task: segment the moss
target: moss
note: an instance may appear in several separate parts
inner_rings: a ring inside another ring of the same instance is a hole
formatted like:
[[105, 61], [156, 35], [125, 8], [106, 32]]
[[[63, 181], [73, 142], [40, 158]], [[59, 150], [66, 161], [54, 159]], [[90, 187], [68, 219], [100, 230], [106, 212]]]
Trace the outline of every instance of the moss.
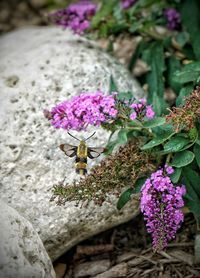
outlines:
[[109, 194], [119, 196], [125, 187], [133, 187], [136, 180], [141, 177], [146, 176], [155, 170], [157, 162], [155, 157], [151, 153], [140, 150], [139, 145], [139, 141], [135, 140], [130, 142], [125, 146], [120, 148], [118, 152], [110, 156], [105, 158], [100, 164], [92, 169], [90, 174], [84, 179], [71, 185], [68, 184], [64, 185], [62, 184], [54, 185], [53, 191], [53, 195], [51, 200], [56, 200], [57, 204], [60, 205], [64, 204], [67, 201], [77, 201], [77, 205], [81, 201], [86, 203], [92, 200], [97, 204], [101, 205]]

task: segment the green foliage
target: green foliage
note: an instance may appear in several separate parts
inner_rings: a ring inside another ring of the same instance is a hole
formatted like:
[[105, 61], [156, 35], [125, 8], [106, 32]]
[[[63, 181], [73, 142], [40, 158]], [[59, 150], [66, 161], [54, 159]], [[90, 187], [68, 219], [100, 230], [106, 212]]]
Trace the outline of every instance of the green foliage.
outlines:
[[[187, 193], [185, 197], [186, 205], [194, 214], [200, 224], [200, 178], [199, 174], [200, 164], [200, 121], [199, 117], [200, 89], [191, 99], [190, 105], [184, 106], [185, 100], [190, 94], [196, 84], [200, 83], [200, 7], [199, 0], [168, 1], [152, 0], [138, 0], [130, 9], [122, 10], [119, 0], [103, 0], [97, 13], [92, 19], [90, 31], [97, 38], [105, 37], [113, 43], [117, 35], [140, 36], [141, 40], [129, 61], [129, 70], [132, 72], [139, 58], [147, 64], [147, 70], [139, 76], [140, 85], [146, 85], [148, 92], [148, 103], [152, 105], [157, 116], [152, 120], [142, 119], [130, 120], [130, 107], [125, 107], [122, 103], [133, 102], [132, 92], [119, 92], [111, 75], [109, 92], [118, 92], [116, 96], [117, 108], [120, 112], [118, 118], [102, 126], [112, 132], [106, 147], [106, 154], [111, 154], [117, 145], [125, 145], [134, 138], [139, 138], [141, 143], [136, 146], [145, 155], [153, 154], [161, 164], [167, 163], [175, 168], [175, 172], [170, 176], [174, 184], [182, 183], [186, 185]], [[123, 166], [119, 163], [114, 166], [116, 173], [121, 172], [122, 178], [117, 179], [117, 186], [114, 182], [113, 187], [128, 188], [121, 194], [117, 206], [120, 210], [131, 199], [133, 194], [140, 192], [141, 187], [144, 183], [146, 178], [138, 178], [131, 184], [126, 184], [126, 175], [130, 175], [131, 167], [127, 170], [124, 176], [121, 170], [126, 165], [125, 160]], [[166, 29], [166, 20], [163, 15], [163, 10], [169, 7], [175, 7], [181, 14], [181, 26], [177, 32], [172, 32]], [[167, 99], [166, 88], [170, 88], [175, 94], [176, 99]], [[175, 104], [179, 108], [173, 112], [166, 109]], [[142, 167], [139, 161], [135, 159], [134, 166]], [[76, 194], [67, 191], [70, 196]], [[62, 194], [66, 191], [59, 189]], [[109, 169], [108, 178], [112, 169]], [[162, 31], [156, 27], [162, 27]]]
[[109, 91], [110, 93], [114, 92], [118, 92], [118, 89], [116, 84], [113, 78], [113, 76], [110, 77], [110, 82]]
[[195, 157], [193, 152], [186, 150], [179, 152], [176, 154], [175, 155], [171, 163], [171, 167], [172, 166], [179, 168], [183, 167], [191, 163], [194, 159], [194, 157]]
[[200, 145], [196, 144], [194, 146], [193, 152], [194, 150], [195, 158], [197, 163], [199, 168], [200, 168]]
[[173, 78], [174, 82], [180, 83], [183, 84], [191, 82], [196, 82], [200, 76], [200, 62], [194, 62], [189, 64], [188, 64], [183, 67], [180, 71], [176, 71], [174, 72], [174, 76]]
[[165, 125], [166, 119], [163, 117], [157, 117], [151, 120], [145, 121], [144, 120], [143, 127], [146, 128], [152, 128], [163, 125], [164, 123]]
[[179, 180], [181, 176], [182, 170], [182, 168], [174, 168], [174, 172], [170, 177], [173, 183], [176, 183], [174, 184], [178, 183]]
[[120, 196], [117, 203], [117, 209], [120, 210], [124, 207], [126, 203], [130, 200], [134, 190], [133, 188], [128, 188], [130, 189], [125, 190]]
[[137, 194], [140, 193], [141, 188], [145, 182], [145, 180], [148, 178], [146, 177], [141, 177], [143, 178], [138, 178], [135, 183], [134, 186], [135, 187], [132, 187], [124, 191], [120, 196], [117, 203], [117, 209], [120, 210], [125, 206], [127, 202], [131, 200], [133, 194]]
[[154, 42], [148, 45], [150, 46], [143, 52], [142, 57], [143, 61], [144, 61], [150, 66], [150, 70], [146, 75], [146, 82], [148, 83], [149, 87], [148, 102], [152, 104], [156, 113], [158, 116], [165, 112], [166, 106], [163, 96], [164, 96], [164, 87], [163, 72], [165, 71], [164, 56], [164, 50], [163, 45], [159, 42]]
[[193, 88], [194, 87], [190, 84], [186, 86], [181, 89], [179, 95], [176, 100], [176, 106], [178, 106], [183, 105], [185, 101], [185, 97], [189, 95]]
[[189, 33], [192, 46], [193, 49], [196, 57], [196, 59], [200, 59], [200, 43], [199, 45], [200, 37], [200, 16], [199, 18], [200, 10], [199, 1], [197, 0], [193, 0], [187, 1], [189, 0], [184, 0], [182, 6], [181, 11], [182, 21], [184, 26], [188, 32]]
[[169, 153], [178, 152], [182, 150], [184, 146], [185, 147], [188, 143], [189, 145], [190, 140], [184, 137], [178, 136], [178, 135], [172, 138], [163, 146], [164, 148], [164, 150], [166, 154]]
[[[141, 85], [148, 84], [148, 102], [153, 105], [155, 111], [158, 117], [166, 113], [166, 109], [171, 103], [164, 98], [165, 88], [170, 87], [176, 93], [177, 97], [176, 104], [179, 105], [183, 103], [184, 99], [192, 89], [194, 84], [200, 82], [200, 42], [200, 6], [198, 0], [193, 0], [173, 1], [173, 6], [171, 1], [145, 0], [136, 1], [133, 6], [128, 9], [123, 10], [120, 4], [120, 0], [112, 0], [110, 1], [101, 1], [101, 8], [93, 18], [91, 32], [94, 32], [99, 37], [112, 37], [112, 41], [115, 41], [115, 36], [126, 33], [132, 36], [140, 36], [143, 38], [133, 53], [129, 62], [129, 69], [132, 71], [138, 59], [142, 59], [147, 65], [149, 70], [140, 77]], [[181, 15], [181, 27], [178, 32], [174, 33], [166, 29], [166, 19], [163, 14], [164, 9], [174, 7]], [[157, 29], [162, 26], [162, 31]]]
[[158, 137], [156, 137], [150, 141], [146, 144], [141, 147], [142, 150], [145, 150], [150, 149], [163, 143], [168, 140], [172, 135], [173, 137], [174, 132], [166, 132], [164, 133]]
[[184, 175], [183, 180], [185, 182], [187, 190], [187, 193], [185, 197], [186, 199], [186, 204], [190, 209], [193, 213], [197, 221], [198, 227], [200, 224], [200, 177], [199, 173], [198, 173], [189, 167], [185, 167], [183, 171], [184, 171]]

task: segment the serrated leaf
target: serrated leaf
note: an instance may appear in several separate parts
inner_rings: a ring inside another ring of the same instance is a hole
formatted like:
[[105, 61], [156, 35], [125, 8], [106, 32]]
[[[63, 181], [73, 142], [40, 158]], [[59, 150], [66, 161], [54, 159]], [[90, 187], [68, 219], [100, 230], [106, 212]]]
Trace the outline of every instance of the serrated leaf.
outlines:
[[145, 150], [150, 149], [163, 143], [171, 137], [174, 133], [173, 131], [173, 133], [169, 132], [165, 133], [161, 135], [160, 136], [153, 139], [143, 146], [142, 145], [141, 150]]
[[195, 158], [196, 159], [199, 169], [200, 167], [200, 145], [196, 144], [194, 146], [193, 152], [194, 150]]
[[157, 118], [147, 121], [146, 121], [143, 123], [143, 127], [147, 128], [151, 128], [163, 125], [166, 121], [167, 120], [163, 117], [155, 117]]
[[187, 1], [189, 0], [184, 0], [181, 6], [181, 17], [182, 23], [185, 28], [188, 32], [190, 36], [192, 47], [194, 51], [195, 55], [198, 60], [200, 59], [200, 43], [199, 45], [200, 37], [200, 15], [199, 17], [200, 11], [199, 0], [193, 0]]
[[117, 203], [117, 209], [120, 210], [122, 209], [131, 198], [132, 193], [133, 195], [133, 191], [134, 189], [132, 188], [130, 188], [128, 189], [121, 194]]
[[179, 152], [176, 154], [175, 155], [171, 163], [170, 164], [170, 165], [178, 168], [183, 167], [189, 164], [193, 161], [194, 157], [195, 157], [193, 152], [186, 150]]
[[183, 147], [190, 143], [190, 142], [191, 141], [186, 138], [179, 136], [178, 136], [171, 138], [164, 146], [164, 150], [166, 153], [169, 152], [176, 152], [180, 151]]
[[174, 173], [170, 175], [170, 179], [171, 179], [173, 183], [178, 183], [179, 180], [181, 175], [182, 169], [183, 168], [175, 168], [174, 171]]

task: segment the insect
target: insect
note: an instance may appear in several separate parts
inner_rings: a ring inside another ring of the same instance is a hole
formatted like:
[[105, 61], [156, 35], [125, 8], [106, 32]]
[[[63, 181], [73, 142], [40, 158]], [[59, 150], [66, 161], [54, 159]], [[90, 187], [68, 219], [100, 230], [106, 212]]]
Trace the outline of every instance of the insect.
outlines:
[[100, 154], [104, 152], [105, 148], [101, 147], [97, 148], [93, 148], [89, 147], [86, 145], [86, 141], [92, 137], [95, 133], [95, 132], [86, 139], [85, 140], [81, 140], [77, 138], [68, 132], [69, 135], [74, 138], [80, 142], [78, 146], [74, 146], [69, 144], [62, 144], [61, 143], [60, 148], [67, 156], [71, 157], [75, 157], [75, 165], [76, 173], [78, 173], [82, 175], [85, 175], [87, 172], [87, 157], [91, 159], [92, 159], [96, 158], [100, 156]]

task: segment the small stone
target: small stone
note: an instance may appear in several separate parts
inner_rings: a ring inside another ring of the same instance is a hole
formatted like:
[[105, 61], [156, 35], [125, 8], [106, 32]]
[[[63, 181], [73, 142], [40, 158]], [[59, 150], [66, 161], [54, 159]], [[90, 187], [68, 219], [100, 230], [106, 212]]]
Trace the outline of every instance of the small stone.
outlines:
[[62, 263], [58, 263], [54, 266], [54, 270], [56, 274], [56, 278], [62, 278], [64, 276], [67, 266], [67, 265]]
[[77, 265], [74, 270], [74, 278], [76, 278], [88, 276], [93, 276], [106, 271], [109, 269], [110, 265], [110, 261], [108, 260], [101, 260], [97, 261], [87, 262]]

